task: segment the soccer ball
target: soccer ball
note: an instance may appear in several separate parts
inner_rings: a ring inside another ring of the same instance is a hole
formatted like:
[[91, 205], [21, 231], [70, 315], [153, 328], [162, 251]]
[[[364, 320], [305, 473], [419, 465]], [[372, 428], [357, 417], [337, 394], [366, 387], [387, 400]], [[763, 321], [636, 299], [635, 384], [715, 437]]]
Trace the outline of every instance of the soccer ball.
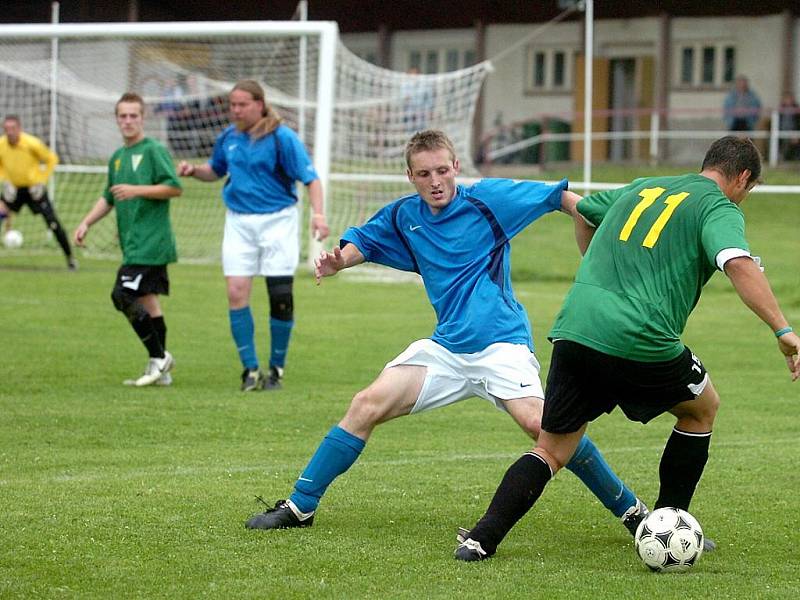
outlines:
[[4, 234], [3, 239], [4, 247], [12, 249], [21, 247], [23, 243], [23, 236], [21, 232], [17, 230], [9, 230]]
[[635, 536], [635, 546], [637, 553], [646, 566], [657, 572], [683, 572], [691, 568], [702, 556], [704, 539], [702, 529], [698, 521], [688, 512], [678, 508], [664, 507], [650, 512], [638, 526]]

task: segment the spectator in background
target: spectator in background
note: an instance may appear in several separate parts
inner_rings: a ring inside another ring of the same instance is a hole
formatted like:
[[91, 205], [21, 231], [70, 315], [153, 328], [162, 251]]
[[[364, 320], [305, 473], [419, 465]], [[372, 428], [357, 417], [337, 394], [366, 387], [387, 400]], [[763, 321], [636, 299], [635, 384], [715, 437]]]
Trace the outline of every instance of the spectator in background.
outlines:
[[212, 104], [206, 78], [191, 74], [186, 77], [186, 95], [183, 112], [183, 122], [185, 141], [185, 154], [190, 157], [210, 156], [218, 131], [218, 127], [223, 121], [219, 119], [213, 119], [211, 113]]
[[[783, 93], [781, 103], [779, 107], [779, 129], [781, 132], [792, 131], [797, 132], [800, 128], [800, 108], [791, 92], [787, 91]], [[782, 157], [788, 161], [800, 159], [800, 134], [795, 133], [790, 137], [780, 139], [780, 148]]]
[[185, 102], [186, 91], [184, 85], [177, 79], [172, 79], [166, 82], [164, 90], [164, 99], [156, 108], [155, 113], [166, 115], [167, 123], [167, 139], [170, 150], [174, 156], [183, 157], [187, 156], [188, 145], [187, 140], [189, 126], [187, 117], [188, 111]]
[[417, 67], [410, 67], [406, 72], [407, 77], [402, 84], [401, 92], [403, 97], [403, 116], [407, 132], [411, 134], [426, 128], [432, 111], [432, 100], [431, 95]]
[[759, 118], [761, 109], [761, 103], [759, 98], [749, 87], [748, 78], [740, 74], [735, 81], [734, 88], [729, 92], [724, 101], [724, 116], [727, 129], [733, 132], [740, 131], [749, 132], [754, 129]]

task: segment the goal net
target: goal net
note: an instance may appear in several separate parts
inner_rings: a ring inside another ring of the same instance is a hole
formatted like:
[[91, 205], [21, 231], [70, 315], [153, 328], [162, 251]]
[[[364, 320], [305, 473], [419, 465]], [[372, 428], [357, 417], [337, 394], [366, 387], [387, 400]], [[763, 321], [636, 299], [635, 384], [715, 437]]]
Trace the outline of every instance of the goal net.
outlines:
[[[404, 178], [404, 144], [414, 131], [429, 127], [442, 128], [452, 137], [466, 174], [476, 173], [470, 159], [472, 124], [477, 97], [489, 64], [440, 75], [413, 75], [381, 69], [357, 57], [338, 41], [335, 24], [314, 22], [217, 23], [68, 25], [0, 27], [0, 113], [19, 115], [24, 130], [42, 139], [58, 153], [61, 161], [50, 183], [51, 196], [62, 224], [70, 233], [104, 190], [108, 157], [122, 142], [114, 120], [114, 105], [124, 91], [136, 91], [146, 102], [145, 133], [165, 143], [176, 162], [183, 159], [195, 162], [207, 160], [217, 136], [228, 124], [227, 94], [238, 79], [255, 79], [264, 86], [268, 100], [306, 143], [325, 187], [326, 206], [333, 244], [348, 226], [361, 224], [384, 204], [413, 190]], [[184, 194], [171, 202], [171, 215], [181, 260], [211, 262], [219, 260], [224, 210], [220, 192], [223, 181], [210, 184], [184, 178]], [[24, 252], [57, 251], [56, 243], [40, 219], [24, 209], [13, 223], [25, 236]], [[97, 256], [119, 256], [115, 220], [111, 214], [92, 228], [85, 252]], [[304, 257], [315, 251], [306, 226], [300, 229]]]

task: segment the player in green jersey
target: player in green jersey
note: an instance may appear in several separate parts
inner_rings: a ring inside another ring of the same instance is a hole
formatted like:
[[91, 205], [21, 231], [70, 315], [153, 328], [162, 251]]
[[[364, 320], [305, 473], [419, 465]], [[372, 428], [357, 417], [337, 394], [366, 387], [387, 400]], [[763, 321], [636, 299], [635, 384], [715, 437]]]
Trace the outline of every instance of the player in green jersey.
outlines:
[[554, 347], [547, 383], [541, 433], [537, 446], [510, 466], [486, 512], [455, 551], [457, 559], [471, 561], [490, 557], [513, 525], [531, 508], [555, 473], [570, 459], [589, 422], [619, 406], [629, 419], [644, 423], [667, 411], [678, 420], [663, 452], [659, 468], [660, 492], [654, 508], [670, 506], [687, 510], [707, 460], [710, 437], [720, 400], [700, 360], [679, 339], [704, 286], [716, 269], [725, 272], [744, 303], [773, 330], [794, 382], [800, 375], [800, 338], [789, 326], [758, 263], [751, 257], [744, 233], [744, 217], [738, 206], [761, 178], [761, 156], [750, 140], [729, 136], [715, 141], [706, 154], [700, 174], [639, 179], [620, 189], [598, 193], [581, 200], [576, 207], [586, 222], [577, 226], [576, 233], [584, 258], [550, 334]]
[[148, 352], [149, 358], [145, 371], [140, 377], [124, 381], [126, 385], [170, 385], [172, 380], [169, 372], [174, 364], [173, 357], [166, 350], [166, 327], [159, 299], [160, 295], [169, 293], [168, 264], [177, 261], [176, 245], [169, 214], [169, 199], [180, 195], [182, 191], [171, 157], [162, 144], [145, 136], [143, 127], [144, 103], [139, 94], [125, 93], [115, 106], [116, 120], [125, 144], [115, 152], [109, 161], [107, 186], [103, 194], [81, 222], [74, 234], [75, 243], [83, 247], [89, 228], [116, 208], [117, 225], [123, 258], [111, 296], [114, 306], [125, 315]]

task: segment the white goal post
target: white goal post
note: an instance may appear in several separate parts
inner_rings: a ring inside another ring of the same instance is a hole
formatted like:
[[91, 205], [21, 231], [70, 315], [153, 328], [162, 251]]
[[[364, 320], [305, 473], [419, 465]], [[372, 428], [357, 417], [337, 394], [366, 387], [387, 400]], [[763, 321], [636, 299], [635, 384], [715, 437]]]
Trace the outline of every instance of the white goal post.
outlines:
[[[18, 114], [25, 130], [53, 146], [61, 159], [51, 183], [53, 201], [64, 228], [71, 232], [104, 189], [107, 159], [122, 142], [113, 117], [115, 101], [126, 91], [138, 92], [146, 101], [145, 131], [168, 147], [175, 160], [206, 161], [217, 136], [228, 123], [227, 94], [238, 79], [255, 79], [263, 85], [268, 100], [300, 135], [311, 154], [325, 191], [326, 210], [332, 230], [330, 244], [335, 244], [346, 227], [360, 224], [386, 203], [413, 190], [405, 180], [404, 144], [414, 131], [432, 126], [446, 131], [453, 140], [467, 176], [476, 173], [471, 160], [472, 124], [479, 91], [491, 66], [486, 62], [458, 71], [432, 75], [416, 75], [382, 69], [357, 57], [340, 43], [336, 23], [311, 21], [239, 22], [212, 22], [10, 25], [0, 26], [0, 114]], [[220, 197], [220, 185], [184, 179], [184, 196], [172, 201], [172, 217], [181, 261], [219, 261], [224, 209]], [[25, 235], [25, 252], [57, 251], [40, 220], [24, 211], [14, 223]], [[86, 250], [94, 255], [118, 256], [115, 221], [109, 216], [92, 229]], [[307, 225], [300, 230], [304, 258], [316, 253]]]

